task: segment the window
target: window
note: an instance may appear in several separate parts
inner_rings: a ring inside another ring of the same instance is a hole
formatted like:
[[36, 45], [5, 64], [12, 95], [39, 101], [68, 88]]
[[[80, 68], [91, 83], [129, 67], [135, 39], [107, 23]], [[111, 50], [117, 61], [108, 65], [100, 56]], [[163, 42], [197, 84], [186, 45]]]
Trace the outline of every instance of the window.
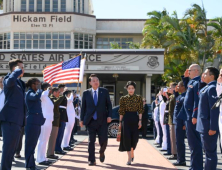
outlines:
[[34, 12], [34, 0], [29, 0], [29, 10], [30, 12]]
[[37, 12], [42, 12], [42, 0], [37, 0]]
[[45, 0], [45, 12], [50, 12], [50, 0]]
[[66, 0], [61, 0], [61, 12], [66, 12]]
[[73, 0], [73, 12], [76, 12], [76, 0]]
[[10, 33], [3, 33], [1, 34], [0, 35], [0, 49], [10, 49]]
[[25, 12], [26, 10], [26, 0], [21, 0], [21, 12]]
[[81, 5], [80, 0], [78, 0], [78, 11], [80, 14], [80, 8], [81, 10], [80, 5]]
[[58, 0], [53, 0], [53, 12], [58, 12]]
[[129, 49], [129, 43], [127, 42], [133, 42], [133, 38], [97, 38], [96, 44], [96, 48], [99, 49], [110, 49], [111, 47], [111, 43], [116, 43], [123, 49]]
[[82, 0], [82, 13], [84, 13], [84, 0]]
[[[19, 33], [14, 33], [14, 49], [70, 49], [71, 47], [71, 34], [62, 32], [56, 33], [47, 32], [47, 33], [42, 32], [40, 33], [27, 33], [21, 32]], [[0, 33], [0, 46], [1, 44], [1, 39], [5, 39], [3, 38], [2, 37]], [[10, 41], [10, 37], [9, 35], [9, 39]]]
[[93, 47], [93, 35], [89, 34], [75, 33], [74, 34], [74, 49], [92, 49]]

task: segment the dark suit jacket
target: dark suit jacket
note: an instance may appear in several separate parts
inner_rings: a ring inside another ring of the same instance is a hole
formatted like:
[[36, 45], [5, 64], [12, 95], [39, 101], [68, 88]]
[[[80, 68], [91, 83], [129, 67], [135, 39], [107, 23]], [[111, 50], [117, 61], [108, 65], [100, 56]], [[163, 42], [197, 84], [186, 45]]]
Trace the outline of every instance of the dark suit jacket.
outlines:
[[45, 118], [43, 116], [41, 105], [41, 100], [40, 100], [42, 92], [42, 90], [37, 90], [36, 92], [32, 89], [31, 88], [26, 92], [25, 99], [26, 104], [27, 108], [27, 115], [26, 119], [27, 125], [30, 124], [40, 125], [40, 126], [44, 124], [45, 120]]
[[25, 94], [25, 83], [17, 78], [21, 75], [22, 71], [23, 70], [19, 69], [12, 72], [13, 73], [8, 73], [5, 77], [3, 82], [4, 86], [5, 102], [3, 107], [1, 111], [0, 112], [0, 120], [3, 121], [11, 122], [17, 124], [21, 126], [24, 126], [25, 124], [25, 100], [24, 102]]
[[219, 129], [218, 125], [219, 111], [219, 107], [215, 108], [216, 109], [211, 109], [217, 100], [218, 99], [216, 89], [216, 81], [213, 81], [206, 85], [200, 92], [200, 96], [198, 114], [197, 121], [196, 130], [201, 133], [208, 133], [209, 130], [218, 131]]
[[112, 117], [112, 107], [109, 94], [107, 89], [103, 88], [100, 87], [98, 90], [98, 101], [97, 106], [95, 106], [93, 98], [92, 89], [89, 89], [83, 92], [82, 102], [81, 113], [81, 121], [83, 121], [84, 125], [88, 125], [93, 116], [96, 110], [97, 114], [97, 122], [102, 125], [103, 121], [107, 121], [107, 117]]
[[50, 98], [54, 105], [54, 117], [53, 126], [58, 127], [60, 126], [60, 115], [59, 106], [65, 97], [63, 95], [58, 97], [57, 99], [55, 96], [51, 95]]

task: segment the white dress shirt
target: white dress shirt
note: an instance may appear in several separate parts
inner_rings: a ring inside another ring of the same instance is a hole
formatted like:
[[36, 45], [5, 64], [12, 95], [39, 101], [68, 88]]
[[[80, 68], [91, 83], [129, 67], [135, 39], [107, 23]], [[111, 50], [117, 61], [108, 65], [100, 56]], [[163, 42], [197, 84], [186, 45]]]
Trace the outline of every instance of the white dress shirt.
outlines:
[[54, 111], [53, 113], [54, 106], [53, 102], [51, 100], [48, 95], [49, 95], [49, 90], [45, 90], [47, 91], [43, 91], [41, 97], [41, 102], [42, 110], [44, 118], [46, 118], [48, 120], [52, 121], [54, 120], [53, 116], [54, 118]]
[[5, 99], [5, 95], [3, 90], [1, 88], [0, 91], [0, 112], [2, 108], [3, 108]]

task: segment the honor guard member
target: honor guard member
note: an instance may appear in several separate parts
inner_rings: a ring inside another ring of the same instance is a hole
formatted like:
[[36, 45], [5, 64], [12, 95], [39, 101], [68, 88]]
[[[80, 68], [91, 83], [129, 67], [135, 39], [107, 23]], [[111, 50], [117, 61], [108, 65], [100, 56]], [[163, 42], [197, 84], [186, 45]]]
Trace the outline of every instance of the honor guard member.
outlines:
[[189, 146], [191, 153], [191, 160], [190, 164], [191, 166], [190, 170], [202, 170], [203, 168], [203, 158], [202, 145], [200, 135], [196, 130], [197, 115], [199, 99], [199, 93], [198, 88], [200, 80], [200, 75], [201, 69], [199, 65], [197, 64], [193, 64], [188, 68], [190, 69], [187, 69], [182, 77], [184, 85], [187, 89], [187, 92], [184, 101], [184, 108], [186, 112], [187, 116], [186, 125], [187, 137]]
[[50, 92], [51, 94], [52, 89], [50, 84], [45, 82], [45, 83], [42, 84], [42, 89], [43, 91], [41, 97], [41, 103], [43, 115], [46, 120], [43, 126], [41, 126], [41, 132], [38, 141], [37, 157], [36, 162], [37, 162], [41, 165], [48, 165], [52, 163], [46, 158], [46, 150], [52, 128], [53, 117], [54, 115], [53, 108], [54, 110], [54, 105], [50, 98], [49, 97]]
[[27, 113], [25, 131], [25, 158], [26, 162], [25, 165], [26, 169], [31, 170], [36, 170], [34, 155], [39, 136], [41, 131], [41, 127], [44, 123], [45, 122], [45, 118], [43, 116], [41, 104], [41, 100], [40, 99], [42, 94], [41, 85], [40, 81], [36, 78], [32, 78], [27, 81], [26, 86], [28, 88], [29, 88], [25, 96], [25, 101], [27, 109]]
[[[177, 161], [174, 163], [172, 163], [176, 166], [186, 166], [185, 151], [185, 135], [186, 131], [185, 130], [185, 126], [186, 114], [183, 106], [184, 100], [186, 93], [186, 89], [182, 81], [181, 80], [178, 84], [178, 86], [176, 86], [174, 94], [176, 99], [176, 103], [174, 111], [173, 123], [176, 125], [176, 138], [177, 156]], [[180, 95], [178, 94], [181, 93]]]
[[217, 68], [213, 67], [207, 67], [204, 73], [204, 81], [207, 85], [203, 88], [200, 91], [199, 97], [200, 97], [199, 101], [199, 105], [197, 121], [197, 125], [196, 130], [200, 133], [201, 139], [203, 143], [205, 151], [205, 163], [204, 170], [216, 170], [217, 164], [217, 142], [219, 129], [218, 125], [219, 111], [219, 107], [213, 108], [212, 108], [215, 103], [216, 103], [218, 98], [217, 95], [216, 86], [217, 82], [216, 81], [219, 75], [219, 71]]
[[10, 170], [12, 165], [12, 161], [16, 148], [21, 133], [21, 129], [25, 124], [25, 100], [24, 102], [25, 94], [25, 83], [19, 78], [23, 77], [24, 71], [23, 61], [16, 59], [13, 60], [9, 61], [9, 66], [11, 73], [8, 73], [5, 77], [3, 82], [4, 88], [3, 86], [5, 96], [5, 100], [4, 105], [0, 112], [0, 117], [1, 125], [3, 140], [2, 152], [1, 163], [1, 170]]

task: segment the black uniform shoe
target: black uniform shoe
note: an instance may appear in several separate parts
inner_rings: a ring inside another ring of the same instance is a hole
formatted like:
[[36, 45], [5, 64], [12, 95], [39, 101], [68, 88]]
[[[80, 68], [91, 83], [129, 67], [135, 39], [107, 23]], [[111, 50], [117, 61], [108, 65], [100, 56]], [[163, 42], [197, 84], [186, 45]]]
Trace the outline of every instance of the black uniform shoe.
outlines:
[[63, 150], [70, 151], [72, 151], [74, 149], [70, 147], [64, 147]]
[[162, 154], [166, 156], [172, 155], [168, 153], [166, 153]]
[[58, 159], [59, 157], [55, 155], [49, 155], [51, 156], [47, 156], [47, 158], [54, 159]]
[[172, 164], [175, 166], [186, 166], [186, 162], [176, 162]]
[[88, 165], [91, 166], [95, 166], [96, 164], [96, 162], [90, 161], [89, 161]]
[[126, 165], [131, 165], [131, 162], [127, 162]]
[[19, 153], [17, 156], [17, 154], [13, 157], [17, 158], [21, 158], [21, 155]]
[[100, 153], [100, 162], [104, 162], [105, 158], [105, 157], [104, 153]]
[[166, 150], [162, 149], [159, 151], [164, 152], [168, 150]]
[[64, 155], [67, 153], [63, 151], [55, 151], [55, 154]]
[[51, 162], [47, 161], [42, 161], [44, 162], [40, 162], [39, 165], [46, 165], [47, 166], [51, 164]]

